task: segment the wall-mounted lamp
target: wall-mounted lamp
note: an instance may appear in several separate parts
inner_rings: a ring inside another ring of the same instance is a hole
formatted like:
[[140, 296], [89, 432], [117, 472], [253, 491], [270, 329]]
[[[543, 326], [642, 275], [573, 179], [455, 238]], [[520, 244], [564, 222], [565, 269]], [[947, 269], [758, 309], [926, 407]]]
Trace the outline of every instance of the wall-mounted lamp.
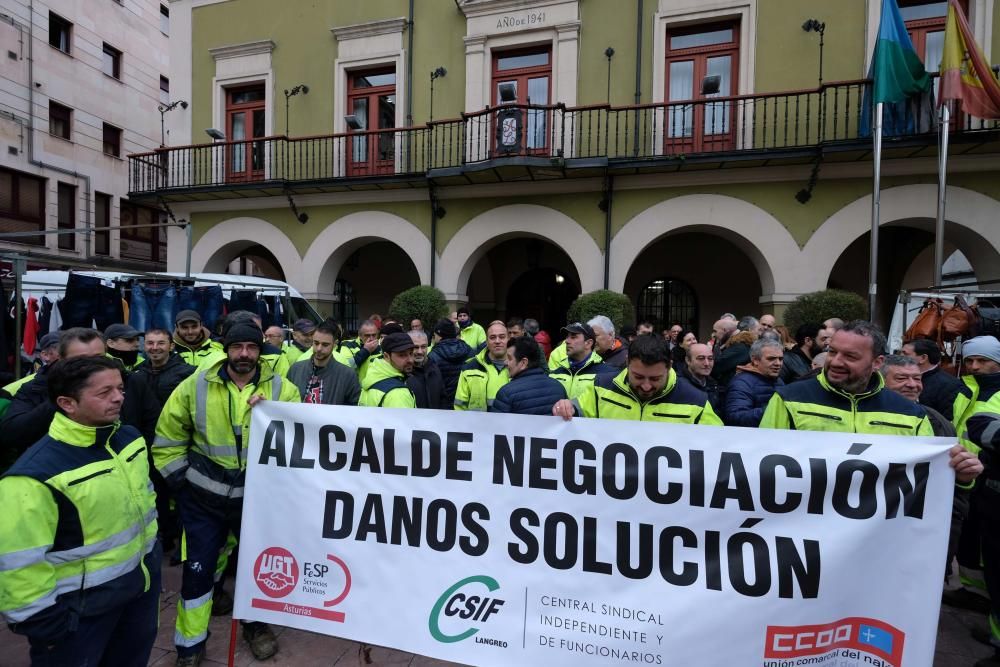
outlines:
[[611, 62], [615, 52], [614, 48], [609, 46], [605, 49], [604, 54], [607, 60], [607, 93], [606, 102], [610, 104], [611, 71]]
[[499, 101], [503, 104], [516, 102], [517, 97], [516, 82], [504, 82], [499, 84], [498, 89]]
[[289, 131], [289, 102], [290, 98], [299, 94], [308, 94], [309, 90], [308, 86], [304, 84], [298, 84], [290, 90], [286, 89], [284, 91], [286, 102], [286, 128], [285, 135], [287, 138]]
[[446, 76], [447, 71], [442, 65], [430, 72], [430, 93], [429, 116], [429, 120], [432, 121], [433, 119], [434, 83], [435, 79]]
[[285, 192], [291, 209], [298, 222], [304, 224], [308, 222], [309, 218], [308, 214], [302, 212], [300, 213], [292, 197], [291, 193]]
[[813, 32], [818, 33], [820, 37], [819, 46], [819, 72], [818, 85], [822, 87], [823, 77], [823, 58], [824, 46], [825, 22], [821, 22], [816, 19], [810, 18], [803, 23], [802, 28], [806, 33]]
[[359, 119], [356, 115], [353, 114], [349, 115], [344, 116], [345, 125], [349, 130], [354, 131], [362, 130], [363, 126]]
[[226, 141], [226, 135], [221, 131], [217, 129], [213, 128], [209, 128], [205, 130], [207, 135], [211, 137], [215, 141]]
[[165, 132], [164, 128], [165, 122], [164, 118], [166, 113], [174, 109], [179, 106], [183, 109], [188, 109], [188, 103], [182, 100], [178, 100], [167, 104], [160, 104], [156, 107], [161, 114], [161, 147], [165, 146]]

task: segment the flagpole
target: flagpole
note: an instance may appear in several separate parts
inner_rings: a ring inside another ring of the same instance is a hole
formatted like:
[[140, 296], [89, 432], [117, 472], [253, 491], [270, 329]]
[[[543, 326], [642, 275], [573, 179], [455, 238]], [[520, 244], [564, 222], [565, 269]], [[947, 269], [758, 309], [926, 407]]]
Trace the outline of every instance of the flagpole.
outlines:
[[934, 286], [940, 286], [942, 282], [944, 255], [945, 213], [946, 201], [946, 172], [947, 168], [950, 116], [949, 102], [945, 101], [941, 106], [941, 114], [939, 128], [939, 164], [937, 213], [935, 229], [934, 264]]
[[883, 102], [877, 102], [874, 108], [873, 138], [874, 144], [874, 167], [871, 230], [869, 273], [869, 320], [874, 322], [876, 314], [879, 223], [881, 154], [882, 148], [882, 132]]

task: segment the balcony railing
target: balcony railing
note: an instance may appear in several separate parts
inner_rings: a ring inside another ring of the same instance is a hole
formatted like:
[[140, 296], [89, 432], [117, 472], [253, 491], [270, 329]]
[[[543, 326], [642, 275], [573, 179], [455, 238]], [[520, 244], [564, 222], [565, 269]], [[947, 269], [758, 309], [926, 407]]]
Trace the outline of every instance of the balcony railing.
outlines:
[[[130, 156], [130, 190], [134, 195], [207, 188], [247, 187], [269, 190], [295, 185], [400, 178], [417, 179], [447, 171], [514, 165], [569, 167], [699, 159], [727, 159], [732, 156], [761, 154], [772, 156], [814, 148], [862, 146], [869, 141], [863, 128], [864, 98], [869, 82], [862, 80], [827, 84], [816, 89], [723, 97], [624, 107], [602, 105], [568, 108], [562, 105], [504, 105], [417, 127], [371, 130], [323, 136], [289, 138], [281, 136], [161, 149]], [[906, 108], [891, 129], [890, 139], [914, 139], [933, 144], [935, 109], [915, 104]], [[953, 114], [952, 132], [981, 134], [1000, 130], [1000, 121], [981, 121], [961, 113]]]

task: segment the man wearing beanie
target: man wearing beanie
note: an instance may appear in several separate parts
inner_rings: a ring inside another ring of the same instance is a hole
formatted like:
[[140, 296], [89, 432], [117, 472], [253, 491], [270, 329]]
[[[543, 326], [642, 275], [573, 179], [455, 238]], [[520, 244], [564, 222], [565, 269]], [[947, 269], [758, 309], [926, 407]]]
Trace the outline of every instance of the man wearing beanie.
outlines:
[[381, 342], [382, 357], [371, 361], [362, 383], [362, 390], [358, 406], [367, 407], [416, 408], [415, 396], [406, 383], [406, 377], [413, 369], [413, 350], [415, 345], [409, 335], [401, 331], [393, 331], [384, 337]]
[[[1000, 605], [990, 603], [985, 594], [1000, 595], [1000, 545], [992, 534], [996, 534], [1000, 515], [1000, 494], [993, 490], [989, 480], [1000, 479], [1000, 473], [992, 460], [997, 455], [991, 452], [983, 457], [986, 465], [984, 479], [971, 494], [969, 515], [963, 525], [957, 553], [961, 587], [944, 595], [943, 601], [951, 606], [991, 613], [991, 642], [1000, 648], [1000, 632], [998, 628]], [[964, 342], [961, 349], [966, 375], [961, 378], [963, 385], [953, 404], [953, 419], [961, 444], [974, 453], [979, 453], [981, 447], [990, 445], [995, 440], [995, 429], [988, 428], [984, 423], [986, 417], [1000, 413], [1000, 342], [993, 336], [979, 336]], [[983, 662], [988, 665], [1000, 665], [1000, 655], [992, 662]]]
[[429, 359], [437, 365], [440, 370], [444, 384], [444, 395], [442, 399], [447, 407], [453, 404], [460, 374], [465, 364], [475, 353], [464, 340], [458, 338], [457, 328], [454, 322], [447, 318], [442, 318], [437, 321], [433, 331], [433, 346], [429, 353]]
[[[184, 562], [175, 636], [178, 654], [177, 665], [187, 667], [197, 666], [204, 657], [212, 608], [214, 576], [219, 556], [229, 533], [239, 534], [252, 407], [263, 400], [299, 402], [299, 393], [295, 386], [260, 361], [264, 333], [253, 323], [239, 322], [229, 327], [222, 342], [226, 356], [184, 380], [167, 400], [158, 422], [152, 451], [155, 465], [175, 496], [186, 541], [186, 558]], [[262, 623], [244, 623], [243, 633], [256, 659], [265, 660], [278, 650], [276, 638], [267, 625]]]
[[476, 323], [472, 320], [470, 311], [468, 307], [463, 306], [457, 310], [458, 323], [460, 330], [460, 338], [466, 342], [474, 352], [478, 352], [486, 345], [487, 339], [486, 333], [482, 326]]

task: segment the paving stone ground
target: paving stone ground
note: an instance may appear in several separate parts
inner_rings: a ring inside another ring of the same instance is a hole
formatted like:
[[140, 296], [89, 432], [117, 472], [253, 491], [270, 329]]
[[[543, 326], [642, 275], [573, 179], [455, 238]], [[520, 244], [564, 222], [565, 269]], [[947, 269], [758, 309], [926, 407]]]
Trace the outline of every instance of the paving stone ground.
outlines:
[[[279, 639], [280, 651], [267, 661], [255, 661], [245, 642], [238, 638], [235, 662], [236, 666], [264, 665], [294, 667], [444, 667], [455, 664], [388, 648], [372, 647], [369, 655], [371, 662], [365, 660], [359, 643], [282, 627], [272, 626]], [[970, 638], [970, 630], [974, 627], [986, 628], [986, 617], [975, 613], [942, 606], [938, 631], [934, 667], [971, 667], [978, 659], [991, 655], [992, 649]], [[176, 659], [173, 637], [177, 598], [180, 587], [180, 567], [174, 566], [164, 569], [160, 627], [149, 665], [157, 667], [172, 667]], [[230, 635], [230, 618], [213, 616], [206, 658], [202, 663], [205, 667], [219, 667], [227, 664], [228, 639]], [[5, 625], [0, 630], [0, 667], [29, 667], [27, 643], [22, 637], [12, 634]]]

